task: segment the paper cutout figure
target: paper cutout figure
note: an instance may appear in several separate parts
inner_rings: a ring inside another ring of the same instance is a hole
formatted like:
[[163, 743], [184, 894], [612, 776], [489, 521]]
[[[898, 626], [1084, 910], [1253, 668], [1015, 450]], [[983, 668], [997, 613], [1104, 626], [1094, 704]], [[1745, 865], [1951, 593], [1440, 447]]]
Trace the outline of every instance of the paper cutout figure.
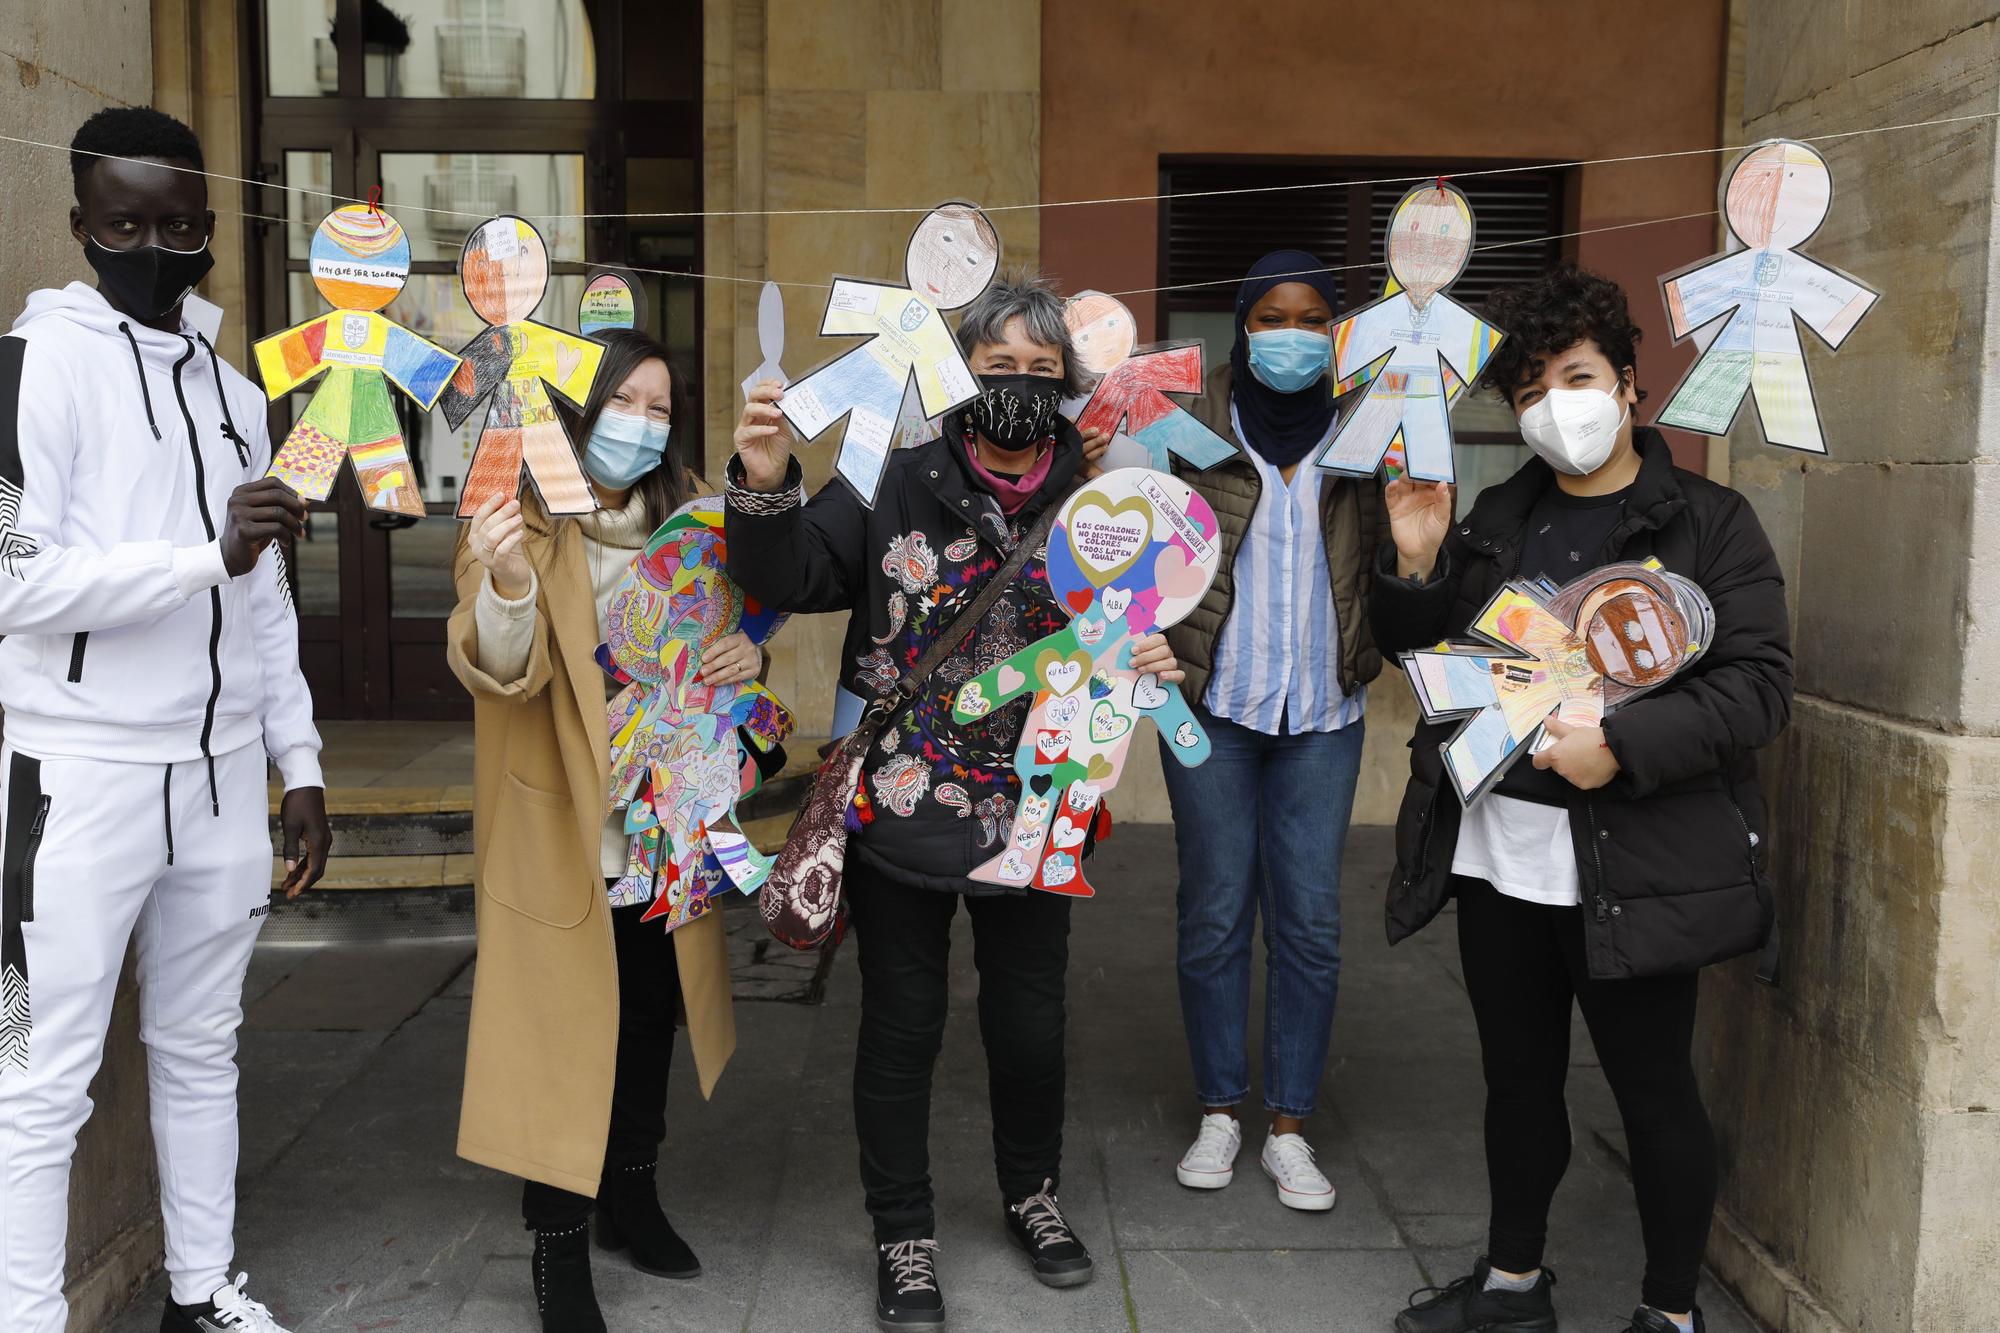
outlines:
[[1545, 748], [1544, 722], [1552, 715], [1575, 726], [1598, 726], [1608, 711], [1666, 682], [1701, 656], [1713, 634], [1713, 610], [1699, 586], [1650, 562], [1606, 565], [1559, 588], [1517, 580], [1504, 584], [1472, 622], [1473, 640], [1400, 655], [1426, 721], [1470, 715], [1441, 749], [1454, 791], [1467, 806], [1492, 789], [1521, 754]]
[[647, 307], [645, 290], [637, 275], [622, 269], [605, 267], [594, 269], [579, 299], [578, 314], [578, 330], [584, 337], [594, 337], [606, 331], [641, 328], [646, 324]]
[[1798, 330], [1801, 324], [1837, 351], [1880, 294], [1844, 272], [1797, 251], [1819, 228], [1830, 208], [1834, 184], [1824, 158], [1809, 145], [1776, 139], [1749, 150], [1733, 167], [1721, 189], [1721, 207], [1730, 232], [1730, 249], [1662, 277], [1661, 286], [1676, 344], [1692, 338], [1701, 351], [1656, 418], [1656, 424], [1718, 435], [1731, 429], [1747, 393], [1754, 401], [1765, 440], [1772, 445], [1825, 454], [1825, 443]]
[[781, 290], [776, 282], [766, 280], [760, 292], [758, 306], [757, 331], [761, 362], [743, 381], [741, 387], [746, 400], [756, 384], [768, 379], [790, 383], [781, 365], [785, 336], [783, 299]]
[[1114, 448], [1127, 439], [1145, 454], [1145, 465], [1162, 472], [1170, 470], [1170, 456], [1178, 456], [1201, 470], [1235, 454], [1238, 450], [1166, 394], [1200, 394], [1203, 386], [1202, 345], [1198, 342], [1171, 343], [1135, 349], [1136, 323], [1121, 302], [1101, 292], [1086, 292], [1071, 300], [1064, 308], [1078, 362], [1100, 379], [1074, 420], [1079, 431], [1095, 429], [1112, 437]]
[[274, 401], [321, 373], [325, 375], [267, 471], [306, 500], [323, 501], [330, 495], [344, 459], [351, 458], [364, 499], [371, 508], [416, 516], [425, 514], [424, 502], [389, 391], [390, 383], [428, 411], [460, 364], [459, 358], [379, 314], [403, 287], [409, 271], [410, 246], [399, 224], [388, 214], [363, 203], [334, 209], [321, 223], [311, 244], [309, 263], [315, 285], [334, 310], [255, 343], [254, 351], [266, 393]]
[[765, 752], [793, 731], [793, 716], [759, 681], [712, 687], [696, 679], [705, 649], [738, 629], [761, 645], [785, 619], [751, 601], [726, 577], [722, 505], [712, 496], [684, 506], [658, 529], [614, 593], [606, 614], [607, 640], [598, 650], [598, 663], [627, 687], [609, 704], [612, 778], [608, 812], [625, 811], [630, 852], [626, 874], [610, 889], [613, 905], [652, 902], [643, 920], [664, 920], [668, 931], [707, 913], [712, 894], [724, 884], [754, 894], [772, 863], [750, 843], [733, 814], [737, 801], [760, 786], [760, 769], [741, 737]]
[[459, 265], [466, 300], [489, 326], [461, 349], [462, 364], [438, 400], [452, 429], [459, 428], [482, 399], [491, 398], [482, 433], [469, 464], [457, 512], [461, 520], [471, 518], [490, 497], [518, 495], [524, 466], [549, 515], [590, 513], [597, 507], [568, 433], [549, 394], [550, 387], [580, 407], [588, 395], [605, 352], [602, 343], [531, 320], [548, 284], [549, 260], [540, 234], [521, 217], [501, 216], [482, 224], [467, 237]]
[[933, 420], [977, 396], [981, 390], [941, 313], [967, 305], [989, 284], [998, 266], [1001, 244], [991, 221], [971, 203], [943, 203], [918, 222], [906, 251], [906, 286], [835, 277], [820, 331], [822, 336], [867, 334], [869, 339], [789, 386], [779, 407], [802, 439], [811, 440], [848, 418], [835, 470], [872, 509], [901, 411], [906, 384], [914, 380], [924, 416]]
[[1047, 545], [1049, 585], [1072, 616], [1071, 623], [961, 686], [954, 705], [954, 720], [967, 725], [1030, 691], [1036, 698], [1014, 760], [1022, 786], [1014, 821], [1001, 852], [970, 873], [972, 880], [1087, 897], [1095, 894], [1083, 871], [1081, 850], [1102, 798], [1118, 781], [1138, 721], [1148, 717], [1170, 741], [1166, 749], [1185, 767], [1205, 762], [1211, 747], [1177, 686], [1131, 668], [1131, 640], [1177, 623], [1198, 605], [1220, 566], [1219, 524], [1208, 502], [1180, 478], [1137, 467], [1105, 473], [1065, 501]]
[[1447, 182], [1420, 185], [1406, 193], [1391, 216], [1386, 241], [1387, 264], [1395, 284], [1383, 298], [1340, 319], [1332, 331], [1337, 395], [1367, 385], [1364, 398], [1342, 418], [1317, 465], [1345, 475], [1374, 475], [1396, 441], [1402, 444], [1408, 475], [1426, 482], [1454, 480], [1449, 379], [1471, 384], [1506, 335], [1445, 294], [1468, 262], [1474, 239], [1474, 217], [1463, 193]]

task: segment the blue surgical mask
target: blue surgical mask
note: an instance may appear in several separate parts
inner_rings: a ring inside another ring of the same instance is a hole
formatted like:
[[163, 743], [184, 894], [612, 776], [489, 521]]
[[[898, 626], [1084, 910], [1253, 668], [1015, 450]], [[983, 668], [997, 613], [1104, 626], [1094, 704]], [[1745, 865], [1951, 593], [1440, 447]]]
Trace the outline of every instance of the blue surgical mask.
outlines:
[[1248, 359], [1252, 374], [1259, 382], [1280, 393], [1294, 393], [1304, 390], [1325, 376], [1331, 362], [1331, 341], [1325, 333], [1299, 328], [1283, 328], [1251, 332], [1248, 336]]
[[669, 425], [647, 417], [632, 415], [607, 408], [601, 411], [586, 446], [583, 463], [590, 476], [608, 489], [624, 491], [659, 466], [668, 442]]

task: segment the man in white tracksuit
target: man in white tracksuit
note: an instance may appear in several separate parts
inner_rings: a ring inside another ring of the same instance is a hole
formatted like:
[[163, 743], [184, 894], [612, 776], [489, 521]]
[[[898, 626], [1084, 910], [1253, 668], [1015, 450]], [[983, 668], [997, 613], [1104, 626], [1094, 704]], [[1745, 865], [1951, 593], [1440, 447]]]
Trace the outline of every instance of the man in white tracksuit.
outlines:
[[270, 456], [263, 394], [222, 361], [182, 313], [182, 301], [207, 268], [212, 231], [199, 145], [187, 127], [153, 110], [114, 109], [91, 117], [71, 145], [78, 201], [70, 222], [99, 283], [36, 291], [0, 347], [0, 844], [0, 1331], [62, 1333], [68, 1317], [62, 1289], [70, 1164], [129, 941], [135, 948], [171, 1288], [162, 1333], [283, 1333], [272, 1314], [231, 1281], [238, 1142], [235, 1057], [245, 969], [270, 901], [266, 755], [283, 776], [287, 888], [296, 893], [323, 873], [329, 838], [310, 697], [298, 665], [296, 622], [277, 539], [302, 531], [304, 503], [264, 475]]

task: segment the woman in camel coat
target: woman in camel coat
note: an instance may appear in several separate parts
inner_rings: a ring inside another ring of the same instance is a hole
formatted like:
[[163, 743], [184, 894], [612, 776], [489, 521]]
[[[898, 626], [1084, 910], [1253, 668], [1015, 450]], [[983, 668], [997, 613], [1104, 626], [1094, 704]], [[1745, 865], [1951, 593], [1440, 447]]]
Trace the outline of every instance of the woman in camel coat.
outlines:
[[[654, 1179], [675, 1010], [683, 1012], [703, 1096], [708, 1096], [735, 1046], [722, 912], [708, 913], [667, 934], [658, 922], [639, 924], [644, 906], [611, 907], [606, 881], [622, 845], [606, 823], [609, 764], [606, 673], [595, 662], [604, 603], [652, 531], [686, 498], [677, 429], [685, 399], [658, 343], [634, 332], [606, 335], [607, 356], [576, 432], [601, 510], [584, 518], [552, 520], [531, 500], [488, 505], [461, 536], [454, 562], [458, 603], [447, 630], [449, 664], [476, 701], [474, 831], [478, 953], [458, 1151], [470, 1160], [525, 1178], [524, 1214], [536, 1237], [534, 1281], [544, 1328], [552, 1333], [593, 1333], [604, 1328], [590, 1284], [586, 1227], [595, 1202], [601, 1246], [631, 1249], [637, 1266], [658, 1276], [693, 1277], [700, 1266], [660, 1212]], [[758, 651], [739, 635], [720, 641], [706, 654], [704, 678], [716, 683], [756, 674]]]

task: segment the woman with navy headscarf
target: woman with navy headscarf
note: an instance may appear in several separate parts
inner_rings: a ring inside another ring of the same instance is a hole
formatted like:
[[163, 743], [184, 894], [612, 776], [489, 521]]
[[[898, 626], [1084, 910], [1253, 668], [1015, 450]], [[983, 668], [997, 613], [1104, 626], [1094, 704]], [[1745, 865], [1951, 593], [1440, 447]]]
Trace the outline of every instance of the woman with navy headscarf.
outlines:
[[1376, 548], [1388, 524], [1379, 482], [1325, 473], [1314, 465], [1335, 428], [1330, 363], [1339, 287], [1316, 257], [1282, 250], [1255, 263], [1238, 292], [1232, 356], [1209, 377], [1196, 414], [1240, 453], [1207, 471], [1182, 473], [1214, 507], [1222, 528], [1221, 570], [1197, 611], [1167, 634], [1187, 678], [1185, 689], [1214, 747], [1211, 759], [1195, 769], [1163, 762], [1175, 820], [1179, 861], [1178, 968], [1183, 1012], [1201, 1117], [1195, 1139], [1176, 1169], [1182, 1185], [1213, 1190], [1229, 1184], [1242, 1135], [1237, 1109], [1250, 1095], [1247, 1047], [1254, 925], [1261, 907], [1268, 968], [1262, 1073], [1270, 1125], [1259, 1163], [1289, 1207], [1310, 1211], [1332, 1209], [1336, 1196], [1302, 1131], [1312, 1112], [1328, 1050], [1339, 972], [1341, 858], [1362, 752], [1365, 686], [1381, 669], [1365, 610]]

